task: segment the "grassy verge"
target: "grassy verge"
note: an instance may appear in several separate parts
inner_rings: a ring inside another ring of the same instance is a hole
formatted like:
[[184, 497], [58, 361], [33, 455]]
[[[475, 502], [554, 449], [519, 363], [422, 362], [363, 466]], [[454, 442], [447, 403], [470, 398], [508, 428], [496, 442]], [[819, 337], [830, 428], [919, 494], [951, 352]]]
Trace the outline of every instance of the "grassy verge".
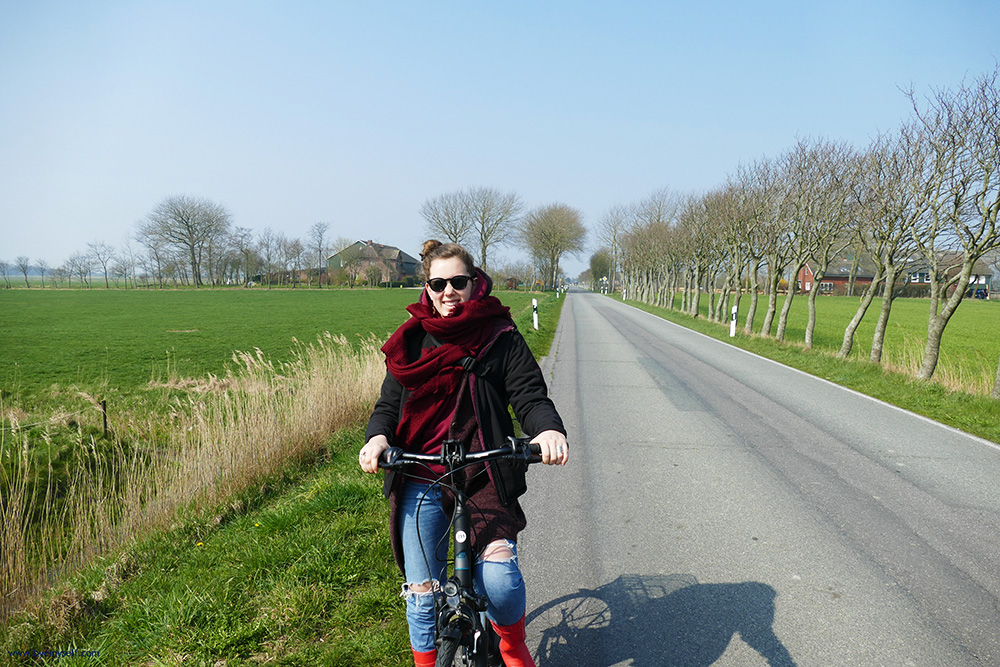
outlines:
[[[995, 442], [1000, 442], [1000, 403], [985, 396], [950, 390], [938, 382], [914, 380], [908, 373], [892, 371], [855, 356], [845, 361], [836, 358], [830, 349], [824, 348], [805, 350], [803, 344], [792, 342], [779, 342], [771, 338], [744, 335], [739, 327], [735, 337], [730, 338], [728, 324], [723, 325], [700, 318], [694, 318], [680, 312], [629, 301], [630, 305], [709, 336], [884, 401]], [[979, 336], [989, 336], [981, 330]]]
[[[290, 456], [276, 454], [270, 472], [261, 471], [208, 502], [184, 505], [175, 513], [172, 525], [110, 549], [74, 574], [60, 578], [51, 591], [0, 628], [0, 664], [47, 663], [46, 653], [75, 652], [69, 664], [132, 665], [230, 665], [259, 664], [382, 665], [390, 667], [411, 663], [403, 607], [397, 597], [401, 580], [391, 557], [386, 526], [388, 508], [380, 493], [380, 477], [364, 476], [357, 468], [356, 453], [362, 437], [364, 417], [354, 417], [353, 425], [339, 430], [321, 446]], [[500, 294], [536, 356], [548, 353], [562, 303], [552, 295]], [[245, 419], [239, 418], [209, 431], [214, 442]], [[540, 328], [536, 333], [531, 324], [531, 297], [539, 298]], [[287, 406], [253, 408], [252, 413], [288, 413]], [[211, 470], [230, 465], [216, 461], [199, 467]], [[287, 394], [272, 387], [261, 394]], [[182, 477], [198, 477], [194, 468]], [[276, 373], [287, 382], [290, 373]], [[249, 439], [251, 446], [265, 438]], [[298, 388], [291, 395], [308, 393]]]

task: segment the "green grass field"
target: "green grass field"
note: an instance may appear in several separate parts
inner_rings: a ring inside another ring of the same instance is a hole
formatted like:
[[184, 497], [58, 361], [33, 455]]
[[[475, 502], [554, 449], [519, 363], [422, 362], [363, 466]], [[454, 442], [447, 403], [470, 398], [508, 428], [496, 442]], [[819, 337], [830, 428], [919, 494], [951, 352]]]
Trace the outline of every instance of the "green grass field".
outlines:
[[[973, 384], [982, 392], [988, 392], [994, 378], [1000, 356], [1000, 301], [967, 300], [963, 302], [949, 323], [943, 340], [938, 371], [939, 377], [947, 386], [954, 382]], [[915, 370], [921, 359], [925, 342], [929, 309], [929, 299], [898, 299], [894, 301], [886, 335], [883, 362], [897, 368]], [[837, 352], [841, 346], [845, 328], [855, 313], [859, 303], [859, 298], [822, 296], [817, 301], [817, 319], [813, 346], [818, 350]], [[881, 302], [875, 299], [855, 335], [851, 358], [867, 361]], [[793, 301], [785, 337], [787, 343], [803, 343], [808, 316], [807, 297], [798, 294]], [[754, 322], [754, 331], [759, 332], [765, 315], [766, 299], [762, 294]], [[749, 296], [741, 299], [738, 330], [742, 329], [749, 306]], [[708, 299], [703, 295], [701, 305], [702, 318], [708, 316]], [[783, 303], [783, 295], [778, 302], [779, 314]], [[777, 328], [777, 315], [772, 330], [772, 336]], [[679, 308], [680, 300], [678, 295], [676, 302]]]
[[[89, 391], [102, 386], [125, 392], [172, 378], [196, 378], [223, 373], [230, 365], [233, 352], [261, 349], [267, 357], [279, 362], [290, 357], [296, 341], [311, 343], [322, 333], [343, 334], [350, 340], [372, 335], [383, 340], [409, 316], [404, 309], [419, 296], [416, 290], [182, 290], [170, 291], [29, 289], [0, 291], [0, 398], [35, 398], [56, 386], [77, 386]], [[502, 301], [523, 319], [532, 295], [522, 292], [499, 292]]]

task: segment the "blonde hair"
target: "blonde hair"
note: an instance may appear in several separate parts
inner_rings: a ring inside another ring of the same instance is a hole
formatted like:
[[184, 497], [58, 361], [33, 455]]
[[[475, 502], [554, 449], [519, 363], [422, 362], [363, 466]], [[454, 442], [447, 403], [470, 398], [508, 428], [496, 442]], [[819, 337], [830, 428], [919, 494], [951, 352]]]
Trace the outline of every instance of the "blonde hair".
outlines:
[[429, 279], [431, 263], [435, 260], [457, 257], [466, 265], [470, 277], [475, 277], [475, 269], [473, 257], [464, 247], [456, 243], [442, 243], [437, 240], [432, 239], [424, 242], [420, 255], [422, 262], [422, 268], [425, 280]]

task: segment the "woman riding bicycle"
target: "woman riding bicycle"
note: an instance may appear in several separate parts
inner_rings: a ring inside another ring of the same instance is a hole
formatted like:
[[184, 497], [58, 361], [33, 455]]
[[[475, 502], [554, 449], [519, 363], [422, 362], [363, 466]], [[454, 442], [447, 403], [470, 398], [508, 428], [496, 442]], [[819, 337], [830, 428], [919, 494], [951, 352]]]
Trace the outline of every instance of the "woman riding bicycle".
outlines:
[[[444, 440], [460, 439], [470, 452], [499, 446], [515, 431], [507, 408], [511, 406], [524, 432], [541, 446], [542, 463], [564, 465], [569, 459], [564, 425], [550, 398], [540, 369], [510, 317], [509, 311], [491, 294], [492, 279], [474, 265], [471, 255], [461, 245], [427, 240], [421, 256], [426, 283], [418, 302], [406, 308], [412, 316], [383, 345], [388, 370], [366, 432], [366, 443], [358, 456], [363, 471], [375, 474], [379, 455], [391, 445], [412, 452], [438, 454]], [[465, 492], [471, 501], [474, 552], [479, 554], [474, 571], [477, 590], [489, 599], [487, 613], [500, 638], [501, 655], [507, 667], [535, 666], [525, 643], [524, 616], [526, 608], [524, 584], [518, 564], [516, 538], [527, 522], [517, 499], [526, 489], [524, 467], [497, 462], [469, 468]], [[439, 485], [432, 484], [442, 470], [412, 471], [419, 479], [386, 473], [385, 490], [390, 500], [391, 539], [395, 558], [407, 582], [403, 587], [411, 645], [417, 667], [436, 664], [434, 591], [445, 576], [452, 501]]]

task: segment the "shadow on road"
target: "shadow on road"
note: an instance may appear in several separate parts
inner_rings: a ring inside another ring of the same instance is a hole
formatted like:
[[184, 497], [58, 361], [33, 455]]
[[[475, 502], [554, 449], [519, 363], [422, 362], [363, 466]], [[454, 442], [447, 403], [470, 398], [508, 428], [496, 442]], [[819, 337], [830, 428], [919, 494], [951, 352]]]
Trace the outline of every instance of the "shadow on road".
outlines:
[[624, 575], [594, 590], [585, 589], [543, 604], [527, 615], [529, 646], [532, 637], [540, 637], [535, 656], [539, 667], [609, 667], [623, 662], [638, 667], [709, 667], [723, 655], [733, 636], [737, 635], [775, 667], [796, 667], [792, 657], [773, 631], [776, 592], [768, 585], [757, 582], [721, 584], [701, 584], [691, 575]]

